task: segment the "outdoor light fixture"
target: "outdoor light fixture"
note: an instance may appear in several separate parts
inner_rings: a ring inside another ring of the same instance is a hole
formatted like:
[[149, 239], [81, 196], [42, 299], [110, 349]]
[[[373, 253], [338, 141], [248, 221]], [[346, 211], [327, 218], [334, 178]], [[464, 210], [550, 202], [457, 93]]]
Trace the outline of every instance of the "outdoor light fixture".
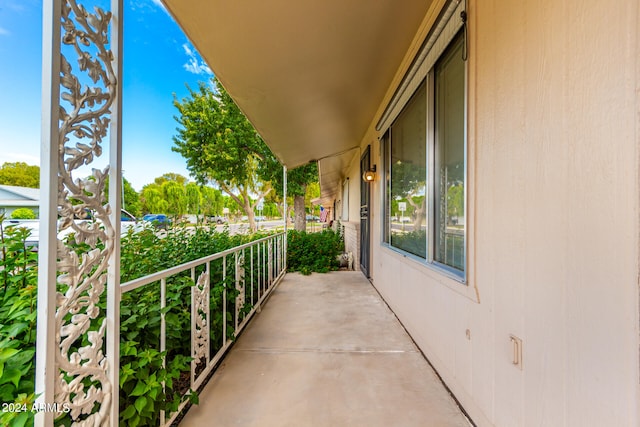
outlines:
[[373, 182], [376, 178], [376, 165], [372, 165], [374, 166], [368, 170], [364, 172], [362, 177], [365, 182]]

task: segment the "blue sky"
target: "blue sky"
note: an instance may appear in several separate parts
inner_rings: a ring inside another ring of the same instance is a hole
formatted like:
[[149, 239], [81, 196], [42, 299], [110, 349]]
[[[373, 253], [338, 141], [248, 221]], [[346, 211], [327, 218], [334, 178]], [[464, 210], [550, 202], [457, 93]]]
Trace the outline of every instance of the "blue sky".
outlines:
[[[196, 90], [199, 81], [209, 81], [211, 72], [189, 41], [158, 0], [124, 0], [123, 150], [123, 168], [125, 176], [137, 190], [165, 172], [174, 172], [189, 176], [184, 161], [180, 155], [171, 151], [172, 140], [177, 124], [173, 117], [178, 113], [172, 103], [174, 92], [180, 100], [189, 94], [185, 84]], [[39, 164], [40, 138], [42, 27], [42, 0], [0, 0], [0, 163], [21, 161], [31, 164]], [[90, 11], [94, 3], [109, 5], [104, 0], [83, 2]]]

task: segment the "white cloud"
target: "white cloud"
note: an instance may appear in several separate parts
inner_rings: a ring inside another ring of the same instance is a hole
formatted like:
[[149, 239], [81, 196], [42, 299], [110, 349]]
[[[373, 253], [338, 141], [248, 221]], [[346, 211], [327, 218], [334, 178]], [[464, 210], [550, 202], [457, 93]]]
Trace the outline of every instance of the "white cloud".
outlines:
[[206, 63], [200, 58], [198, 54], [195, 50], [191, 49], [189, 45], [185, 43], [182, 46], [185, 52], [188, 57], [188, 62], [183, 65], [184, 69], [192, 73], [202, 75], [213, 75], [212, 71]]
[[[129, 4], [130, 9], [136, 12], [137, 15], [141, 15], [149, 13], [156, 13], [159, 9], [167, 15], [171, 16], [169, 12], [163, 3], [159, 0], [131, 0]], [[137, 19], [142, 20], [142, 16]]]
[[11, 33], [6, 29], [2, 27], [0, 27], [0, 36], [5, 35], [10, 35]]
[[152, 0], [153, 3], [165, 12], [168, 13], [168, 12], [165, 6], [161, 1], [162, 0]]
[[35, 165], [40, 165], [40, 157], [28, 154], [15, 152], [4, 152], [0, 158], [0, 164], [7, 162], [24, 162], [28, 164]]

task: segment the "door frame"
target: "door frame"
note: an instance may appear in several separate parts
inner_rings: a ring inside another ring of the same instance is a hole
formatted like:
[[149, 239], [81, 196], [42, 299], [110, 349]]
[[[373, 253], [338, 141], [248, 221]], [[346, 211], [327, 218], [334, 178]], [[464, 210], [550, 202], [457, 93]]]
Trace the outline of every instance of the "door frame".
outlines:
[[359, 258], [360, 268], [364, 275], [368, 278], [370, 277], [371, 233], [371, 192], [370, 183], [363, 180], [362, 175], [371, 168], [371, 147], [369, 144], [364, 151], [360, 159], [360, 227]]

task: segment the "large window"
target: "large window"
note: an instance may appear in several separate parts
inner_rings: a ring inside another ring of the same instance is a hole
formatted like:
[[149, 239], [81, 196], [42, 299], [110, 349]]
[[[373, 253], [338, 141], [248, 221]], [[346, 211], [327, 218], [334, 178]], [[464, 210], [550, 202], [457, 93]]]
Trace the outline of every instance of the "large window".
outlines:
[[463, 57], [463, 37], [460, 31], [442, 52], [390, 126], [383, 139], [383, 149], [385, 176], [385, 214], [383, 238], [390, 246], [420, 259], [429, 264], [438, 266], [464, 279], [466, 262], [465, 197], [466, 174], [465, 99], [465, 65]]

